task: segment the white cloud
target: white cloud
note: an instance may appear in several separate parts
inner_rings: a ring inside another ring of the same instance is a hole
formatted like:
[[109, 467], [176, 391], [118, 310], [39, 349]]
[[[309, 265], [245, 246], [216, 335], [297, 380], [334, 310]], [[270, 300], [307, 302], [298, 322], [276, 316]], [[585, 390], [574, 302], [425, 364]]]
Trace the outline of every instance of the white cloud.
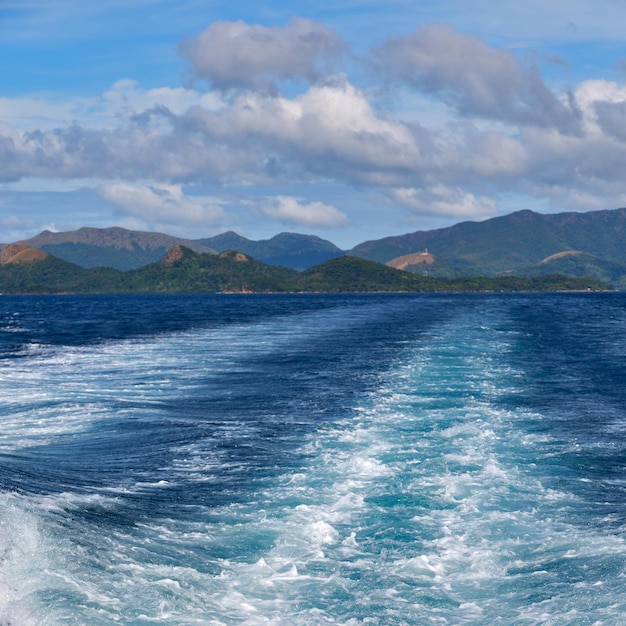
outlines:
[[448, 188], [442, 185], [437, 185], [431, 189], [399, 188], [390, 189], [389, 193], [392, 199], [416, 213], [421, 214], [440, 215], [461, 218], [478, 219], [492, 216], [497, 213], [497, 205], [493, 199], [485, 196], [476, 196], [472, 193], [456, 188]]
[[[376, 114], [365, 95], [340, 76], [331, 81], [316, 85], [294, 98], [251, 93], [241, 94], [228, 104], [212, 108], [196, 104], [179, 115], [163, 106], [141, 113], [121, 118], [116, 128], [89, 128], [77, 123], [63, 127], [25, 132], [16, 126], [0, 125], [0, 180], [16, 181], [24, 177], [79, 179], [194, 181], [246, 184], [287, 177], [305, 180], [324, 178], [368, 185], [385, 185], [408, 176], [416, 177], [436, 159], [438, 149], [425, 131], [416, 132], [416, 126], [383, 119]], [[135, 97], [138, 91], [126, 83], [114, 91], [118, 94], [128, 88]]]
[[[45, 119], [47, 95], [0, 102], [0, 179], [16, 189], [14, 181], [57, 181], [58, 186], [94, 185], [129, 218], [155, 223], [219, 224], [224, 217], [220, 202], [208, 197], [188, 196], [182, 190], [196, 184], [224, 186], [272, 185], [272, 192], [255, 187], [254, 196], [280, 193], [280, 185], [297, 187], [301, 200], [284, 196], [260, 208], [265, 215], [291, 223], [332, 227], [346, 223], [347, 217], [330, 204], [311, 202], [301, 190], [308, 184], [332, 182], [358, 189], [372, 189], [394, 199], [395, 205], [416, 213], [454, 217], [482, 217], [496, 213], [499, 196], [525, 193], [535, 207], [538, 199], [560, 204], [559, 208], [596, 206], [617, 201], [626, 193], [626, 85], [603, 80], [583, 81], [572, 93], [551, 93], [536, 68], [525, 67], [511, 51], [491, 48], [479, 39], [441, 26], [431, 26], [391, 40], [378, 53], [391, 73], [420, 91], [419, 107], [426, 107], [429, 98], [444, 98], [455, 110], [437, 103], [437, 116], [410, 114], [400, 105], [402, 121], [394, 117], [380, 91], [359, 89], [343, 74], [320, 77], [304, 91], [300, 88], [290, 96], [265, 90], [241, 90], [230, 93], [167, 87], [146, 90], [133, 80], [121, 79], [99, 97], [74, 102], [56, 102]], [[236, 30], [246, 45], [264, 49], [222, 80], [226, 86], [267, 86], [270, 82], [301, 76], [310, 78], [341, 47], [331, 31], [314, 22], [296, 20], [282, 29], [228, 23], [207, 31], [227, 38], [226, 53]], [[281, 66], [279, 49], [297, 50], [300, 58]], [[198, 39], [194, 44], [199, 54], [211, 42]], [[149, 186], [138, 181], [161, 181]]]
[[436, 94], [464, 115], [484, 117], [516, 124], [529, 124], [554, 127], [565, 133], [579, 133], [579, 114], [573, 101], [564, 101], [556, 97], [545, 84], [537, 68], [532, 65], [524, 67], [510, 50], [491, 48], [476, 36], [463, 34], [442, 23], [423, 26], [409, 35], [389, 38], [374, 54], [380, 74], [394, 76], [423, 91]]
[[244, 149], [248, 157], [256, 155], [265, 163], [268, 156], [272, 158], [272, 164], [278, 171], [308, 177], [312, 175], [364, 184], [381, 184], [387, 178], [393, 178], [409, 171], [415, 173], [423, 161], [420, 147], [414, 134], [406, 125], [377, 117], [365, 95], [340, 76], [326, 84], [313, 86], [307, 92], [292, 99], [252, 93], [240, 95], [231, 106], [213, 114], [197, 108], [190, 110], [183, 123], [196, 133], [204, 133], [213, 145], [217, 142], [227, 145], [233, 150]]
[[213, 198], [194, 196], [185, 196], [180, 185], [165, 185], [161, 184], [143, 185], [120, 182], [102, 185], [97, 189], [100, 195], [111, 202], [124, 214], [132, 217], [139, 218], [150, 224], [195, 224], [205, 226], [212, 226], [222, 221], [225, 216], [221, 207]]
[[159, 107], [163, 107], [175, 115], [181, 115], [192, 106], [200, 106], [208, 110], [219, 109], [223, 104], [220, 95], [215, 92], [203, 93], [196, 90], [180, 87], [175, 88], [167, 87], [148, 89], [141, 88], [137, 81], [129, 79], [121, 79], [113, 84], [101, 97], [103, 110], [110, 115], [128, 117]]
[[576, 98], [584, 114], [586, 129], [589, 135], [596, 137], [604, 135], [626, 142], [626, 86], [610, 81], [596, 79], [585, 81], [579, 85], [575, 92]]
[[[253, 185], [334, 181], [362, 188], [393, 189], [434, 189], [438, 183], [450, 189], [462, 190], [465, 196], [427, 198], [395, 193], [403, 206], [432, 211], [451, 216], [488, 213], [493, 210], [483, 198], [486, 188], [493, 194], [545, 189], [552, 185], [568, 185], [582, 193], [590, 193], [591, 185], [599, 198], [616, 198], [615, 181], [626, 188], [621, 176], [626, 163], [626, 145], [618, 134], [621, 109], [603, 110], [603, 106], [623, 107], [624, 87], [609, 84], [583, 85], [576, 92], [585, 121], [583, 135], [565, 135], [555, 128], [526, 126], [516, 129], [487, 130], [469, 121], [452, 125], [447, 133], [386, 118], [372, 106], [367, 94], [337, 75], [292, 98], [264, 93], [244, 92], [226, 102], [212, 100], [186, 108], [187, 102], [195, 102], [195, 92], [168, 90], [173, 110], [163, 107], [136, 114], [142, 106], [152, 104], [160, 90], [143, 91], [128, 81], [113, 87], [116, 94], [128, 94], [115, 101], [119, 110], [129, 101], [129, 112], [115, 128], [87, 128], [78, 124], [49, 130], [25, 131], [14, 126], [0, 125], [0, 178], [6, 182], [39, 178], [92, 185], [95, 181], [122, 181], [105, 185], [107, 192], [128, 214], [140, 210], [122, 202], [121, 191], [140, 199], [136, 207], [152, 204], [152, 211], [170, 215], [176, 200], [182, 208], [179, 219], [192, 219], [194, 214], [217, 220], [217, 205], [209, 201], [175, 198], [181, 184]], [[139, 179], [164, 181], [157, 189], [135, 184]]]
[[69, 100], [51, 97], [48, 93], [14, 98], [0, 97], [0, 118], [5, 124], [17, 126], [23, 130], [32, 130], [62, 126], [67, 124], [67, 120], [75, 119], [83, 108], [87, 107], [88, 99], [73, 99]]
[[267, 27], [259, 25], [249, 25], [242, 21], [232, 22], [221, 21], [215, 22], [193, 40], [181, 45], [181, 53], [190, 59], [194, 73], [199, 77], [209, 80], [218, 89], [239, 88], [268, 88], [277, 80], [305, 78], [311, 80], [319, 75], [323, 65], [333, 59], [344, 49], [345, 45], [339, 34], [321, 23], [301, 18], [293, 18], [285, 27]]
[[274, 219], [289, 223], [307, 226], [328, 228], [344, 226], [349, 222], [346, 215], [334, 207], [320, 202], [302, 203], [299, 199], [287, 196], [278, 196], [266, 200], [260, 209], [264, 214]]
[[449, 144], [447, 150], [453, 160], [448, 161], [452, 176], [448, 178], [443, 170], [439, 178], [458, 182], [476, 180], [489, 181], [493, 183], [508, 183], [526, 174], [529, 166], [529, 155], [525, 145], [516, 137], [512, 137], [502, 132], [482, 131], [471, 125], [467, 125], [458, 131], [459, 136], [456, 141]]
[[68, 120], [84, 128], [99, 130], [113, 130], [133, 117], [154, 109], [166, 110], [175, 115], [181, 115], [192, 106], [200, 106], [207, 110], [217, 110], [224, 105], [220, 94], [216, 92], [204, 93], [195, 89], [163, 87], [148, 89], [142, 88], [137, 81], [125, 78], [117, 81], [100, 96], [88, 98], [64, 97], [45, 92], [31, 94], [16, 98], [0, 97], [0, 119], [5, 125], [14, 127], [26, 132], [41, 130], [52, 130], [68, 126]]

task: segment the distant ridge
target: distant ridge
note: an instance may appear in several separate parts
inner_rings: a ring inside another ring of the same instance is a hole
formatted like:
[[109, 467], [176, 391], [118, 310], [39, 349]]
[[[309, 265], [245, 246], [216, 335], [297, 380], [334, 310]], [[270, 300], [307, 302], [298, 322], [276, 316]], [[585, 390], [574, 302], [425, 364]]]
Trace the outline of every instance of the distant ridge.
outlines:
[[101, 266], [124, 270], [137, 268], [161, 259], [168, 249], [176, 245], [181, 245], [200, 253], [216, 253], [213, 249], [191, 240], [155, 232], [134, 231], [119, 227], [101, 228], [84, 227], [75, 231], [53, 232], [46, 230], [24, 242], [59, 258], [86, 268]]
[[210, 238], [191, 240], [160, 233], [133, 231], [118, 227], [100, 229], [87, 227], [63, 233], [43, 232], [22, 243], [84, 268], [100, 267], [127, 270], [139, 268], [162, 259], [168, 250], [178, 245], [199, 253], [220, 253], [233, 249], [263, 263], [303, 271], [341, 256], [352, 256], [405, 269], [431, 278], [492, 277], [506, 276], [537, 277], [557, 272], [572, 276], [590, 276], [626, 291], [626, 207], [613, 210], [543, 214], [525, 210], [479, 222], [466, 221], [444, 228], [401, 235], [363, 242], [349, 251], [343, 251], [331, 242], [315, 236], [292, 233], [281, 233], [267, 240], [252, 241], [231, 231]]
[[173, 236], [156, 232], [136, 231], [119, 227], [99, 228], [83, 227], [75, 231], [53, 232], [46, 230], [35, 236], [25, 241], [33, 246], [56, 245], [63, 243], [81, 243], [101, 247], [113, 247], [119, 249], [134, 250], [138, 246], [143, 249], [157, 249], [165, 247], [171, 247], [178, 244], [183, 244], [195, 251], [206, 252], [208, 247], [188, 239]]
[[169, 248], [180, 245], [199, 253], [217, 253], [229, 250], [237, 250], [265, 263], [301, 270], [343, 255], [343, 251], [331, 242], [316, 236], [293, 233], [281, 233], [267, 240], [252, 241], [231, 231], [209, 238], [192, 240], [155, 232], [134, 231], [119, 227], [103, 228], [84, 227], [74, 231], [54, 232], [46, 230], [24, 242], [58, 257], [86, 268], [102, 266], [123, 270], [134, 269], [160, 260]]
[[228, 250], [237, 250], [249, 255], [258, 260], [271, 265], [280, 265], [298, 270], [303, 270], [331, 259], [342, 256], [344, 252], [331, 242], [316, 236], [285, 232], [276, 235], [270, 239], [266, 240], [253, 241], [241, 236], [234, 232], [229, 231], [211, 238], [196, 240], [196, 242], [210, 247], [220, 252]]
[[582, 251], [615, 261], [626, 262], [626, 247], [623, 242], [626, 235], [626, 208], [591, 212], [584, 213], [571, 212], [552, 214], [543, 214], [525, 210], [479, 222], [468, 221], [444, 228], [413, 233], [364, 242], [351, 249], [348, 254], [384, 263], [401, 256], [427, 250], [450, 261], [457, 259], [482, 267], [490, 265], [498, 266], [498, 271], [533, 265], [554, 254], [570, 250]]
[[[462, 222], [447, 228], [417, 232], [365, 242], [352, 249], [348, 254], [388, 264], [397, 263], [405, 257], [426, 249], [435, 256], [435, 261], [428, 269], [429, 275], [444, 277], [517, 275], [522, 276], [534, 276], [560, 270], [573, 275], [586, 274], [626, 289], [626, 208], [616, 209], [583, 213], [571, 212], [552, 214], [541, 214], [525, 210], [479, 222]], [[420, 270], [407, 265], [407, 269]]]

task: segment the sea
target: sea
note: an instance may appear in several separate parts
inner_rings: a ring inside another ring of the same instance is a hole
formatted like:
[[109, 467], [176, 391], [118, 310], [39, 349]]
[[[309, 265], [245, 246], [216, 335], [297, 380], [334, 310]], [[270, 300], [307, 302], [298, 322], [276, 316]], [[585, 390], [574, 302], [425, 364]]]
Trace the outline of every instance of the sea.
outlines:
[[350, 626], [371, 625], [626, 625], [626, 293], [500, 294], [0, 296], [0, 626], [81, 625]]

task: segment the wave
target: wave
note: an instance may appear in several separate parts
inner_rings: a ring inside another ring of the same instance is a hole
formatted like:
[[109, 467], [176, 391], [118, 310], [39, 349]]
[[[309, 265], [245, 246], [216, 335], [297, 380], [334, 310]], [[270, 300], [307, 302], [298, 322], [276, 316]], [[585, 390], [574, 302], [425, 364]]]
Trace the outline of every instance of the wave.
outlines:
[[0, 570], [0, 623], [23, 624], [346, 624], [525, 624], [618, 623], [626, 610], [626, 595], [621, 585], [626, 550], [618, 516], [605, 520], [602, 507], [592, 506], [584, 487], [573, 489], [575, 474], [563, 483], [563, 432], [555, 428], [550, 406], [524, 403], [531, 366], [521, 355], [527, 333], [514, 315], [518, 301], [469, 299], [444, 313], [432, 307], [433, 299], [371, 300], [368, 304], [279, 316], [259, 322], [197, 329], [87, 347], [55, 347], [8, 366], [0, 363], [0, 385], [15, 392], [3, 401], [0, 445], [4, 505], [0, 523], [4, 529]]

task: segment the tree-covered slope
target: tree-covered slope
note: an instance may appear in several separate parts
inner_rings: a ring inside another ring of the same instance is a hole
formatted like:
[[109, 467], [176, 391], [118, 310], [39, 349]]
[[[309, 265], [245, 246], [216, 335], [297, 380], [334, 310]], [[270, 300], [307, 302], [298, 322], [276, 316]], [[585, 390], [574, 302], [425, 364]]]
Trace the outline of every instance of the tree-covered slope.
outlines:
[[177, 246], [169, 251], [165, 258], [159, 262], [151, 264], [127, 273], [127, 289], [137, 292], [280, 292], [289, 290], [292, 281], [299, 275], [295, 270], [262, 263], [240, 252], [227, 251], [217, 255], [195, 253], [181, 246]]
[[361, 292], [384, 291], [428, 291], [434, 282], [416, 275], [389, 267], [382, 264], [350, 256], [343, 256], [326, 262], [302, 272], [297, 283], [299, 290], [317, 292]]
[[553, 255], [542, 261], [529, 271], [529, 275], [536, 276], [559, 273], [571, 276], [590, 276], [596, 278], [621, 290], [626, 289], [626, 263], [619, 263], [603, 259], [591, 254], [575, 251]]
[[101, 268], [87, 269], [47, 254], [44, 259], [39, 259], [26, 263], [9, 263], [0, 265], [0, 293], [8, 294], [27, 293], [112, 293], [126, 290], [124, 285], [125, 273], [111, 268]]
[[417, 275], [363, 259], [345, 256], [327, 261], [301, 273], [287, 268], [262, 263], [240, 252], [228, 251], [219, 255], [199, 254], [180, 246], [170, 249], [161, 261], [134, 270], [122, 271], [109, 268], [84, 268], [47, 254], [42, 258], [35, 255], [27, 262], [17, 261], [0, 264], [0, 293], [10, 294], [27, 293], [224, 293], [337, 292], [411, 292], [460, 291], [535, 291], [604, 289], [602, 283], [585, 277], [543, 276], [532, 278], [505, 277], [499, 278], [439, 279]]
[[617, 263], [626, 263], [626, 208], [609, 211], [597, 211], [582, 213], [541, 214], [526, 210], [480, 222], [463, 222], [447, 228], [424, 231], [362, 243], [351, 250], [349, 254], [385, 263], [398, 257], [426, 250], [439, 257], [465, 275], [495, 275], [503, 273], [530, 273], [533, 267], [544, 259], [558, 253], [573, 250], [585, 252], [601, 259]]

